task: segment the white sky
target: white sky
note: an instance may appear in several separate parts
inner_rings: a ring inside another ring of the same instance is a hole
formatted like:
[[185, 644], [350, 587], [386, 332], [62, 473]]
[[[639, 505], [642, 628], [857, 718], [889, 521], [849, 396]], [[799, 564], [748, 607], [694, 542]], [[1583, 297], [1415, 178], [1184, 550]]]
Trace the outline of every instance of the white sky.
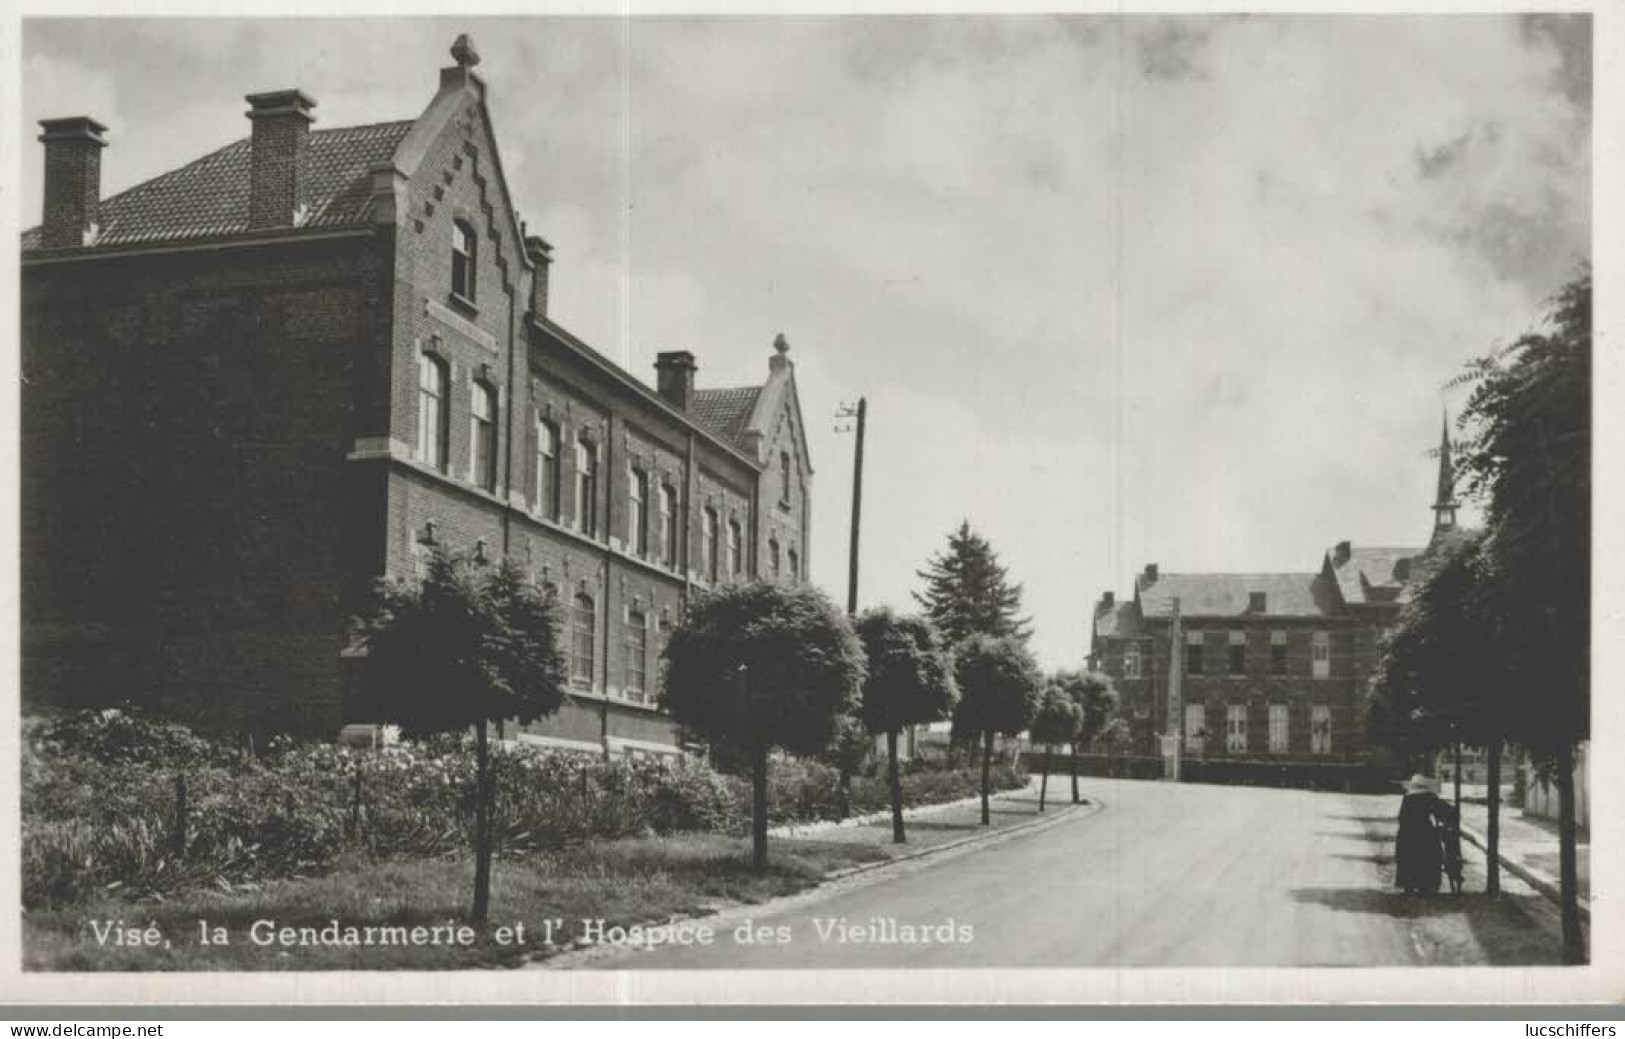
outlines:
[[1420, 544], [1427, 536], [1441, 406], [1462, 402], [1441, 388], [1466, 359], [1530, 327], [1546, 297], [1590, 250], [1590, 45], [1584, 22], [1534, 24], [1499, 16], [1187, 19], [1076, 17], [981, 18], [555, 19], [30, 22], [24, 29], [24, 225], [40, 212], [35, 118], [89, 113], [110, 126], [103, 193], [115, 192], [247, 133], [244, 93], [296, 86], [317, 98], [318, 127], [414, 117], [427, 104], [455, 33], [471, 31], [481, 52], [503, 158], [518, 208], [555, 247], [554, 317], [647, 380], [657, 350], [694, 349], [703, 386], [761, 381], [776, 331], [791, 340], [816, 468], [812, 576], [844, 603], [852, 441], [830, 431], [836, 403], [863, 393], [870, 399], [861, 601], [909, 606], [916, 571], [963, 516], [990, 538], [1025, 591], [1045, 665], [1079, 665], [1087, 651], [1090, 603], [1153, 560], [1165, 570], [1314, 570], [1329, 543]]

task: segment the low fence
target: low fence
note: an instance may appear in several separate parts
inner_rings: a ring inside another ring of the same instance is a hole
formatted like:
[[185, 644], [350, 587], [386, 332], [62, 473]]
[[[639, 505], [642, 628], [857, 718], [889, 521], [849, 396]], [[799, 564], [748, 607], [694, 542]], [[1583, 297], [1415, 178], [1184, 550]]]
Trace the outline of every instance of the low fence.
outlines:
[[[1331, 761], [1185, 757], [1181, 762], [1183, 782], [1258, 786], [1367, 793], [1395, 793], [1400, 775], [1396, 767], [1355, 760]], [[1162, 779], [1165, 765], [1159, 756], [1082, 754], [1077, 759], [1078, 774], [1086, 776], [1139, 779]], [[1046, 768], [1053, 774], [1067, 774], [1072, 766], [1066, 753], [1032, 752], [1027, 758], [1028, 770], [1036, 772]]]

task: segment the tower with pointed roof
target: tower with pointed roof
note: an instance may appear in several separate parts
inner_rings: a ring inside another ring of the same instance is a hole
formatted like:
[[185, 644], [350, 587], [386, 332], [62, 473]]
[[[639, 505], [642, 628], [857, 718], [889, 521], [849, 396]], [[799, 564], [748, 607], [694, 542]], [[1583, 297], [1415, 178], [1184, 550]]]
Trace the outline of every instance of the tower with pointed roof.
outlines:
[[1457, 528], [1457, 511], [1459, 504], [1454, 495], [1454, 475], [1448, 417], [1447, 412], [1443, 418], [1439, 451], [1439, 464], [1435, 504], [1431, 507], [1435, 514], [1433, 533], [1435, 539]]

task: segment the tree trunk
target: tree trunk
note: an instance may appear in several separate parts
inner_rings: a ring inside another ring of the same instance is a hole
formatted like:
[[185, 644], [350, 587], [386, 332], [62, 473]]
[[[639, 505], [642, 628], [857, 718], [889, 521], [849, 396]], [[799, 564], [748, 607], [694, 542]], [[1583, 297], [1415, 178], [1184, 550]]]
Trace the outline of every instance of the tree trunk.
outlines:
[[851, 771], [843, 764], [839, 771], [839, 802], [838, 809], [841, 822], [847, 819], [851, 816]]
[[475, 868], [473, 904], [470, 916], [474, 923], [484, 923], [489, 914], [491, 859], [491, 820], [489, 808], [490, 795], [489, 780], [490, 762], [487, 723], [483, 719], [475, 725], [476, 741]]
[[902, 794], [898, 753], [898, 731], [892, 730], [887, 732], [887, 743], [889, 760], [888, 767], [888, 781], [892, 811], [894, 843], [901, 844], [906, 842], [902, 803]]
[[993, 747], [994, 733], [990, 730], [985, 733], [982, 749], [981, 774], [982, 781], [981, 790], [981, 825], [990, 825], [990, 808], [989, 803], [990, 781], [990, 769]]
[[767, 776], [767, 747], [764, 742], [755, 748], [753, 768], [752, 861], [753, 871], [758, 875], [766, 874], [768, 866]]
[[1461, 743], [1459, 741], [1454, 744], [1454, 805], [1459, 819], [1461, 803], [1461, 785], [1462, 751]]
[[1556, 783], [1559, 799], [1561, 922], [1564, 963], [1581, 964], [1587, 962], [1586, 946], [1579, 915], [1576, 845], [1577, 827], [1574, 782], [1574, 755], [1572, 747], [1565, 744], [1557, 759]]
[[1043, 760], [1043, 770], [1041, 776], [1041, 794], [1038, 812], [1043, 813], [1046, 807], [1048, 772], [1050, 762], [1053, 756], [1053, 745], [1049, 745]]
[[1499, 837], [1501, 741], [1498, 735], [1491, 735], [1486, 750], [1487, 816], [1486, 878], [1485, 893], [1491, 895], [1498, 894], [1500, 889]]
[[1078, 744], [1074, 741], [1070, 746], [1070, 754], [1069, 761], [1071, 785], [1072, 804], [1078, 804], [1080, 800], [1078, 777]]

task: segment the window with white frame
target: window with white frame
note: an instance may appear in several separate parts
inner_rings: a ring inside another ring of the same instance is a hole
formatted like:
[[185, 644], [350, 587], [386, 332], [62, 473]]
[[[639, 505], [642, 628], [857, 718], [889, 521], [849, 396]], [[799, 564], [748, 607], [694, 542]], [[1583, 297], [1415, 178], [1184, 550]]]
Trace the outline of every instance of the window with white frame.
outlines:
[[1286, 631], [1277, 630], [1270, 632], [1270, 670], [1273, 675], [1285, 675], [1287, 671], [1287, 649], [1288, 643]]
[[449, 375], [447, 363], [438, 357], [425, 351], [419, 354], [419, 382], [417, 443], [415, 453], [417, 460], [442, 471], [446, 469], [449, 424], [447, 420]]
[[1287, 752], [1289, 747], [1289, 709], [1287, 704], [1271, 704], [1269, 708], [1269, 748], [1272, 753], [1282, 754]]
[[470, 429], [470, 477], [472, 482], [483, 490], [494, 493], [496, 472], [496, 390], [487, 384], [476, 382], [472, 384], [472, 399]]
[[593, 683], [595, 652], [596, 611], [593, 598], [583, 591], [575, 597], [572, 614], [571, 679], [574, 684], [590, 687]]
[[1311, 751], [1316, 754], [1328, 754], [1332, 752], [1332, 717], [1330, 705], [1318, 704], [1311, 707]]
[[1328, 632], [1316, 630], [1313, 634], [1312, 649], [1312, 677], [1317, 678], [1328, 678], [1330, 673], [1330, 636]]
[[451, 290], [453, 295], [469, 303], [476, 300], [477, 254], [477, 237], [471, 225], [463, 220], [458, 220], [453, 223], [452, 236], [452, 279]]
[[629, 475], [629, 500], [627, 545], [629, 550], [641, 557], [647, 556], [649, 544], [648, 521], [649, 474], [638, 466], [632, 466]]
[[625, 643], [626, 663], [626, 693], [629, 698], [641, 701], [647, 700], [646, 690], [648, 635], [646, 615], [637, 609], [628, 612]]
[[598, 530], [597, 524], [598, 510], [598, 469], [597, 446], [584, 436], [578, 439], [576, 446], [576, 510], [577, 530], [589, 537], [596, 537]]
[[1231, 753], [1245, 753], [1248, 748], [1247, 709], [1245, 704], [1229, 704], [1226, 708], [1226, 750]]
[[536, 424], [536, 511], [543, 517], [556, 522], [560, 514], [560, 469], [558, 457], [559, 435], [557, 426], [544, 418], [538, 417]]
[[1184, 708], [1184, 727], [1185, 749], [1192, 752], [1202, 752], [1205, 746], [1206, 735], [1205, 726], [1205, 705], [1198, 703], [1187, 703]]
[[659, 517], [661, 533], [661, 546], [662, 560], [667, 567], [674, 568], [678, 565], [678, 515], [676, 490], [668, 484], [662, 484], [659, 497]]
[[1123, 677], [1128, 678], [1139, 678], [1141, 674], [1141, 648], [1138, 640], [1130, 640], [1125, 643], [1123, 661]]

